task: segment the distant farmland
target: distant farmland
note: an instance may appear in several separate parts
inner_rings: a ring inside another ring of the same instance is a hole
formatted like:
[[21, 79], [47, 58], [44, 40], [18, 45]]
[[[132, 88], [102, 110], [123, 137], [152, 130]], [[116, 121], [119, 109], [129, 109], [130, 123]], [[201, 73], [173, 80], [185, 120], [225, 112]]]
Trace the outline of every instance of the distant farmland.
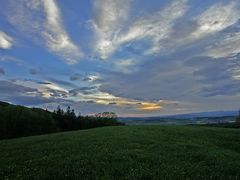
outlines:
[[214, 124], [231, 123], [235, 122], [236, 118], [236, 116], [225, 116], [223, 117], [153, 117], [127, 118], [120, 118], [120, 120], [128, 125], [188, 125], [193, 124], [191, 125], [206, 124]]

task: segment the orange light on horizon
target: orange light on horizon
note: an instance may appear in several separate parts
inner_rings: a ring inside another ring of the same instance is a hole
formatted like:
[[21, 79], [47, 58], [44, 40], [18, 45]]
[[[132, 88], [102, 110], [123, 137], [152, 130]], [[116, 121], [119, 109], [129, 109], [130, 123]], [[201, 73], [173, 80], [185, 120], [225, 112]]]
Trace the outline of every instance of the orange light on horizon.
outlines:
[[140, 104], [140, 105], [139, 109], [142, 110], [149, 111], [153, 111], [161, 109], [163, 107], [159, 104], [157, 103], [144, 103]]

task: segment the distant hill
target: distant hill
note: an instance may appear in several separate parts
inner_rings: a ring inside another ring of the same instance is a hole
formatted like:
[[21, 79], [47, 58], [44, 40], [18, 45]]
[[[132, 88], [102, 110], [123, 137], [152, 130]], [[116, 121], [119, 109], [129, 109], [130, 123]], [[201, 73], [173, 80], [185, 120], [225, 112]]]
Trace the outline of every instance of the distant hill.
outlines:
[[222, 117], [233, 116], [237, 116], [239, 112], [235, 110], [236, 111], [216, 111], [206, 112], [190, 113], [184, 114], [168, 115], [157, 116], [141, 117], [119, 117], [122, 119], [147, 119], [160, 118], [164, 118], [181, 119], [185, 119], [203, 117]]
[[223, 117], [236, 116], [238, 115], [238, 111], [213, 111], [211, 112], [201, 112], [197, 113], [181, 114], [175, 115], [165, 116], [163, 117], [168, 117], [180, 119], [183, 118], [181, 119], [190, 118], [211, 117]]
[[150, 117], [120, 117], [119, 119], [129, 125], [133, 125], [152, 124], [157, 124], [174, 125], [178, 125], [197, 124], [220, 123], [224, 123], [231, 122], [235, 121], [235, 117], [238, 115], [238, 111], [216, 111], [212, 112], [208, 112], [192, 113], [187, 114], [169, 115]]

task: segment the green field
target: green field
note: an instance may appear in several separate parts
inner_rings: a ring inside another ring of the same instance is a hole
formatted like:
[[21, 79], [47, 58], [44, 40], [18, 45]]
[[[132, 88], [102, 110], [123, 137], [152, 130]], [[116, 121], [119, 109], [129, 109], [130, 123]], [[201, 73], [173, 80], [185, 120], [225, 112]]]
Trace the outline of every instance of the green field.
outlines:
[[240, 179], [240, 131], [237, 129], [231, 129], [204, 127], [170, 126], [127, 126], [125, 127], [108, 127], [86, 130], [31, 137], [0, 141], [0, 179], [22, 179], [26, 180], [39, 179], [102, 179], [106, 180], [111, 179], [186, 179], [192, 180], [203, 179]]

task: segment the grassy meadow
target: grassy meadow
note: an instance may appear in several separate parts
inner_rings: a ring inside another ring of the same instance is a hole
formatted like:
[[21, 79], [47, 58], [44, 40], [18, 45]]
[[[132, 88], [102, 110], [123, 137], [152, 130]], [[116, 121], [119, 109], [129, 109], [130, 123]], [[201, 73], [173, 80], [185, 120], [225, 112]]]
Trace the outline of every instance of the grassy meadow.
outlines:
[[38, 180], [51, 179], [101, 179], [105, 180], [112, 179], [128, 179], [132, 180], [137, 179], [187, 179], [191, 180], [206, 179], [216, 179], [220, 180], [235, 179], [240, 179], [240, 133], [239, 129], [234, 129], [207, 127], [183, 126], [122, 126], [118, 127], [107, 127], [85, 130], [68, 132], [46, 135], [36, 136], [0, 141], [0, 179]]

